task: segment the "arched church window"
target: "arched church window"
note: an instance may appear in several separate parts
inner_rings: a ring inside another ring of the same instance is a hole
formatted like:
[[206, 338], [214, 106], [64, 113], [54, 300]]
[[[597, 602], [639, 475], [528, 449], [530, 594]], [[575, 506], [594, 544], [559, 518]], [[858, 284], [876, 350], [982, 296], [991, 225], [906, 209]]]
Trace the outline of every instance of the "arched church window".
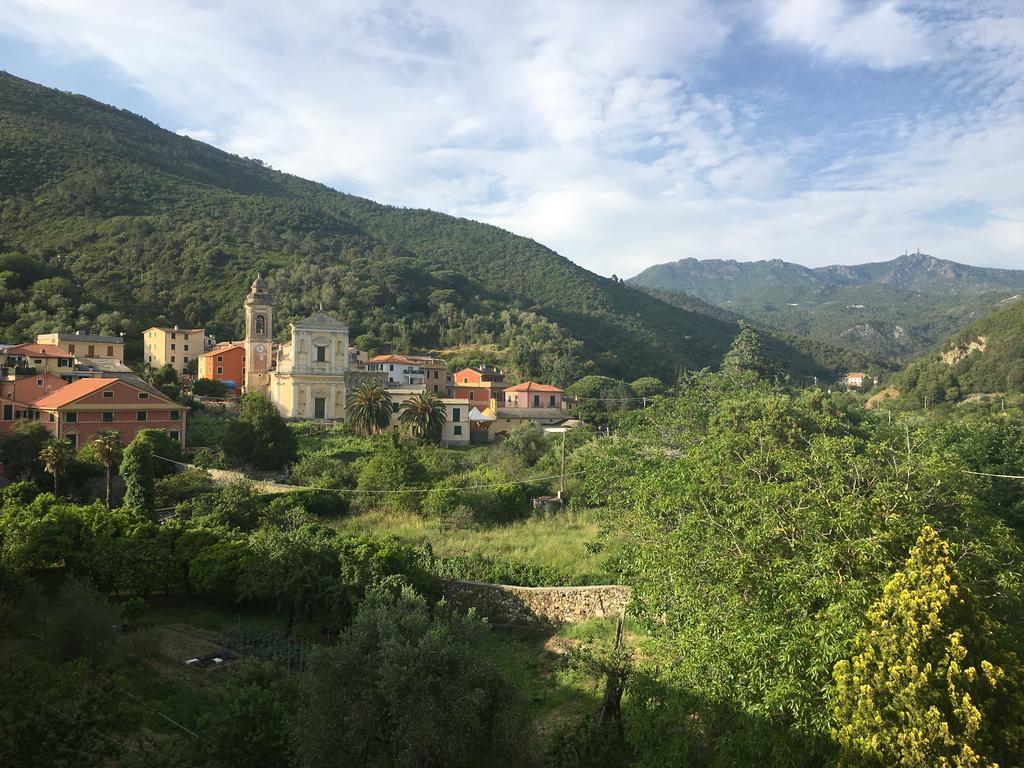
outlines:
[[257, 315], [255, 319], [255, 335], [261, 335], [265, 334], [266, 328], [266, 323], [265, 316], [261, 315]]

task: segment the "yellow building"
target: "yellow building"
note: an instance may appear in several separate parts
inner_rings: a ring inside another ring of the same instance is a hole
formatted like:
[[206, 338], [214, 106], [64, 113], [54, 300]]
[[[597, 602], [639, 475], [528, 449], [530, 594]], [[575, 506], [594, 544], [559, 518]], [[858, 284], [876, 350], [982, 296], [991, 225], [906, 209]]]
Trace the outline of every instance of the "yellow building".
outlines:
[[212, 346], [212, 340], [207, 337], [203, 328], [185, 329], [174, 326], [173, 328], [153, 327], [146, 329], [143, 333], [143, 360], [155, 369], [169, 363], [179, 374], [186, 373], [189, 365]]
[[349, 361], [349, 330], [347, 325], [321, 311], [308, 318], [290, 324], [291, 340], [279, 347], [274, 369], [270, 373], [269, 396], [284, 418], [307, 419], [345, 419]]
[[2, 354], [3, 364], [2, 368], [4, 379], [35, 374], [47, 374], [58, 377], [70, 382], [74, 368], [74, 357], [70, 354], [54, 345], [37, 343], [6, 346]]
[[[469, 447], [471, 440], [471, 430], [470, 413], [474, 408], [470, 400], [465, 398], [453, 398], [441, 397], [441, 402], [445, 405], [446, 421], [441, 433], [441, 444], [450, 447]], [[395, 430], [401, 430], [400, 415], [401, 407], [405, 401], [414, 396], [422, 394], [424, 390], [418, 387], [405, 387], [401, 388], [387, 388], [395, 408], [391, 420], [391, 428]]]
[[124, 361], [124, 336], [105, 336], [76, 333], [60, 333], [38, 334], [36, 340], [36, 344], [57, 347], [63, 352], [77, 359], [92, 358], [103, 358]]

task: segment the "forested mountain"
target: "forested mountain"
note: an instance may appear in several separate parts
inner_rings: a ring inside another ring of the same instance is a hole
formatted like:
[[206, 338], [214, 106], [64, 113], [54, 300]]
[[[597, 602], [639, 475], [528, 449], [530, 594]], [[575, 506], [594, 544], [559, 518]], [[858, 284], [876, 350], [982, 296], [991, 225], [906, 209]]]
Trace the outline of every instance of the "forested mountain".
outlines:
[[778, 260], [742, 263], [734, 261], [685, 259], [651, 267], [628, 281], [642, 287], [686, 292], [716, 305], [751, 317], [773, 327], [877, 357], [904, 360], [935, 344], [997, 306], [1001, 300], [1024, 290], [1024, 271], [972, 267], [917, 253], [907, 254], [890, 261], [850, 266], [839, 265], [811, 268]]
[[932, 353], [907, 365], [893, 381], [903, 395], [924, 403], [926, 397], [928, 403], [959, 400], [971, 394], [980, 393], [1024, 392], [1024, 299], [1007, 299], [1002, 308], [985, 316], [949, 339], [937, 353]]
[[[587, 372], [634, 378], [645, 373], [671, 377], [677, 369], [716, 366], [738, 330], [734, 322], [673, 306], [619, 281], [595, 275], [537, 243], [491, 226], [429, 211], [394, 208], [348, 195], [167, 131], [134, 114], [0, 73], [0, 341], [23, 341], [42, 331], [82, 329], [128, 333], [129, 343], [138, 345], [137, 332], [153, 323], [204, 325], [220, 339], [239, 336], [243, 296], [258, 269], [266, 274], [277, 305], [277, 334], [284, 335], [288, 321], [313, 312], [320, 303], [350, 325], [353, 337], [364, 349], [435, 349], [489, 343], [506, 350], [506, 361], [523, 376], [545, 377], [563, 383]], [[783, 344], [777, 346], [789, 369], [801, 374], [822, 373], [822, 364]]]

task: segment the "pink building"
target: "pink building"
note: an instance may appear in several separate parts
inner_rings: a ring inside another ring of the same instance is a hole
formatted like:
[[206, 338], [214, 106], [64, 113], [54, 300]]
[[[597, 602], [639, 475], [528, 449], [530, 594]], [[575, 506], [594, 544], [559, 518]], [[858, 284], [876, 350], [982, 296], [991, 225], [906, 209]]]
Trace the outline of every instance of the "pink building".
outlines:
[[0, 433], [8, 432], [16, 421], [38, 419], [38, 411], [34, 410], [33, 402], [66, 386], [67, 382], [62, 379], [47, 373], [38, 374], [0, 381]]
[[560, 388], [531, 381], [526, 381], [519, 384], [508, 387], [504, 390], [504, 408], [563, 408], [564, 391]]
[[187, 408], [152, 389], [141, 387], [119, 378], [83, 378], [35, 401], [31, 406], [38, 414], [38, 420], [59, 437], [69, 439], [76, 449], [82, 447], [99, 432], [110, 430], [121, 432], [123, 444], [129, 443], [142, 429], [162, 429], [184, 446]]

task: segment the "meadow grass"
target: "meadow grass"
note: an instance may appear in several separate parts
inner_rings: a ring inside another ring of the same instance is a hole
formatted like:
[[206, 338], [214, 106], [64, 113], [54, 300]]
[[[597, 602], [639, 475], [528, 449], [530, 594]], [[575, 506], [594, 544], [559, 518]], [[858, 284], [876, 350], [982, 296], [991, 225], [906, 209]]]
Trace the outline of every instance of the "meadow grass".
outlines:
[[604, 572], [612, 549], [600, 536], [600, 528], [596, 513], [566, 511], [538, 514], [511, 523], [478, 528], [442, 530], [436, 520], [425, 519], [415, 514], [368, 510], [332, 521], [339, 531], [352, 534], [393, 535], [411, 544], [429, 543], [437, 556], [481, 556], [493, 559], [523, 562], [552, 567], [571, 575], [599, 574]]

